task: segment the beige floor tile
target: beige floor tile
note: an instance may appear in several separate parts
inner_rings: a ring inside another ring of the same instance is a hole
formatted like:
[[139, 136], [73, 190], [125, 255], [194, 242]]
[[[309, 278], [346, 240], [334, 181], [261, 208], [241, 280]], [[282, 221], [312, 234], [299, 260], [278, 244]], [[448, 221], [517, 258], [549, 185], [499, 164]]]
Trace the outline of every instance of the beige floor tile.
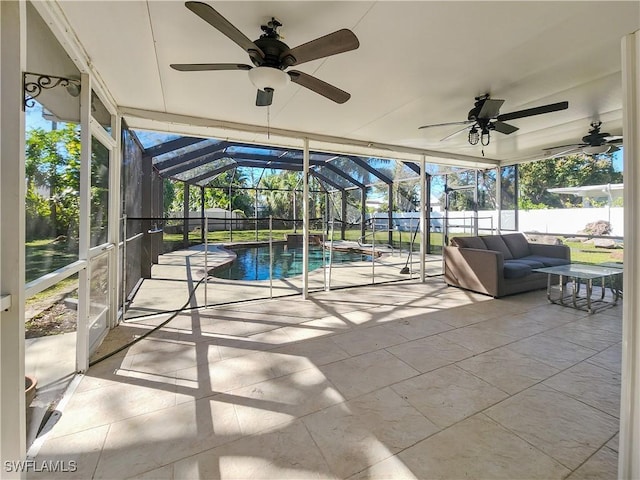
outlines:
[[566, 395], [541, 385], [537, 385], [522, 392], [487, 410], [486, 414], [525, 440], [571, 469], [575, 469], [614, 435], [619, 427], [618, 419], [593, 408]]
[[472, 351], [449, 340], [439, 335], [435, 335], [404, 343], [387, 349], [392, 354], [422, 373], [430, 371], [472, 356]]
[[384, 350], [380, 350], [344, 360], [320, 367], [329, 380], [347, 400], [417, 375], [420, 373]]
[[606, 446], [612, 449], [613, 451], [618, 452], [619, 450], [619, 433], [618, 433], [614, 436], [607, 442]]
[[[592, 314], [548, 304], [543, 290], [497, 300], [443, 285], [442, 278], [428, 278], [426, 283], [406, 282], [313, 293], [308, 303], [294, 297], [188, 312], [131, 348], [92, 367], [82, 379], [36, 459], [78, 459], [82, 478], [100, 477], [154, 479], [212, 478], [380, 478], [527, 478], [560, 478], [574, 468], [576, 479], [609, 475], [618, 446], [616, 407], [619, 396], [621, 307]], [[122, 324], [110, 334], [97, 355], [112, 351], [167, 319], [166, 314]], [[216, 293], [246, 298], [265, 286], [215, 281]], [[139, 311], [146, 313], [178, 299], [167, 297], [165, 283], [160, 289], [146, 288], [151, 294]], [[187, 292], [186, 282], [175, 282], [175, 293]], [[185, 271], [185, 258], [175, 258], [176, 268]], [[276, 286], [277, 294], [294, 291], [284, 284]], [[348, 355], [371, 349], [382, 348], [362, 355]]]
[[543, 332], [551, 328], [543, 322], [539, 316], [528, 311], [520, 314], [511, 314], [499, 317], [492, 318], [477, 324], [478, 328], [494, 331], [514, 338], [521, 339]]
[[175, 371], [211, 361], [217, 361], [219, 358], [218, 348], [215, 344], [210, 346], [202, 342], [198, 344], [175, 344], [170, 348], [159, 349], [158, 351], [141, 353], [130, 357], [130, 362], [129, 369], [134, 371], [148, 373], [160, 374]]
[[341, 478], [347, 477], [408, 447], [438, 431], [438, 427], [431, 422], [389, 388], [385, 388], [307, 416], [303, 420], [315, 442], [319, 447], [335, 475]]
[[284, 423], [291, 423], [297, 418], [344, 401], [343, 397], [338, 393], [319, 370], [313, 368], [239, 389], [232, 390], [223, 396], [225, 400], [234, 404], [243, 435], [249, 435], [273, 429]]
[[380, 462], [373, 465], [350, 477], [349, 480], [422, 480], [411, 471], [400, 458], [398, 455], [394, 455]]
[[275, 345], [261, 343], [245, 338], [222, 336], [218, 336], [216, 340], [218, 347], [219, 356], [221, 360], [229, 359], [252, 354], [257, 352], [270, 350], [278, 347]]
[[484, 322], [442, 333], [441, 336], [470, 350], [477, 354], [511, 343], [519, 339], [519, 337], [514, 335], [505, 334], [489, 327], [484, 326]]
[[122, 352], [89, 368], [84, 375], [81, 376], [81, 380], [75, 392], [78, 393], [98, 388], [117, 385], [122, 381], [121, 376], [123, 375], [121, 371], [129, 369], [131, 357], [128, 357], [126, 352]]
[[514, 394], [539, 382], [559, 372], [559, 369], [549, 366], [534, 359], [503, 347], [457, 362], [458, 366], [506, 392], [510, 394]]
[[272, 350], [273, 353], [278, 353], [288, 355], [299, 356], [307, 359], [315, 365], [323, 365], [348, 358], [350, 355], [329, 338], [322, 338], [320, 339], [315, 339], [294, 343]]
[[407, 342], [406, 338], [383, 326], [377, 326], [368, 328], [359, 328], [352, 331], [332, 336], [331, 340], [352, 356], [359, 355], [402, 343]]
[[507, 348], [513, 351], [530, 357], [538, 361], [559, 369], [564, 369], [574, 365], [596, 354], [595, 350], [578, 345], [567, 339], [549, 335], [542, 333], [508, 345]]
[[605, 310], [603, 312], [588, 316], [580, 320], [579, 324], [593, 328], [608, 330], [621, 336], [622, 336], [622, 314], [621, 313], [612, 314], [613, 310]]
[[193, 392], [194, 398], [201, 398], [214, 394], [224, 392], [254, 384], [313, 367], [313, 363], [304, 357], [271, 352], [255, 352], [248, 355], [239, 356], [208, 364], [201, 364], [195, 367], [179, 370], [175, 373], [178, 392], [187, 393]]
[[402, 452], [398, 456], [416, 477], [422, 479], [461, 479], [465, 478], [488, 479], [507, 479], [546, 480], [563, 478], [570, 472], [565, 467], [485, 416], [479, 413], [429, 438]]
[[190, 457], [175, 463], [174, 468], [174, 479], [221, 479], [230, 480], [263, 479], [267, 480], [306, 479], [330, 479], [335, 478], [302, 422], [296, 422], [277, 431], [246, 437], [234, 442]]
[[599, 351], [601, 351], [615, 344], [619, 343], [622, 339], [621, 334], [605, 329], [594, 328], [579, 322], [575, 322], [550, 330], [545, 333], [546, 335], [565, 339], [584, 347]]
[[94, 478], [121, 478], [146, 472], [239, 438], [241, 433], [233, 405], [225, 401], [219, 401], [215, 398], [207, 398], [114, 423], [110, 427]]
[[506, 398], [507, 394], [476, 377], [455, 366], [451, 365], [404, 381], [390, 387], [430, 420], [440, 427], [445, 428], [490, 406]]
[[605, 446], [599, 450], [590, 458], [570, 475], [566, 480], [604, 480], [609, 479], [614, 480], [618, 478], [618, 454], [613, 450]]
[[474, 303], [444, 310], [442, 312], [443, 321], [456, 328], [466, 327], [498, 316], [508, 312], [501, 312], [493, 308], [487, 308], [484, 303], [478, 303], [474, 302]]
[[159, 382], [154, 384], [145, 380], [127, 377], [123, 377], [120, 384], [113, 386], [108, 386], [75, 393], [63, 410], [61, 418], [51, 432], [51, 436], [56, 437], [111, 423], [139, 415], [173, 406], [176, 402], [175, 384], [172, 379], [166, 385]]
[[619, 418], [620, 410], [620, 400], [621, 378], [619, 374], [586, 362], [582, 362], [543, 382], [547, 386], [567, 394], [593, 407]]
[[[47, 440], [40, 450], [35, 462], [38, 472], [33, 469], [27, 472], [27, 479], [44, 479], [48, 480], [63, 479], [85, 479], [92, 478], [102, 450], [109, 426], [105, 425], [76, 433]], [[44, 464], [51, 465], [60, 462], [60, 471], [54, 472], [43, 469]], [[2, 472], [6, 471], [4, 465]]]
[[443, 321], [431, 318], [429, 314], [418, 314], [413, 312], [405, 317], [398, 319], [386, 325], [389, 330], [398, 334], [408, 340], [414, 340], [428, 336], [434, 335], [455, 328]]
[[174, 476], [174, 468], [173, 464], [170, 464], [153, 470], [126, 478], [132, 480], [177, 480]]

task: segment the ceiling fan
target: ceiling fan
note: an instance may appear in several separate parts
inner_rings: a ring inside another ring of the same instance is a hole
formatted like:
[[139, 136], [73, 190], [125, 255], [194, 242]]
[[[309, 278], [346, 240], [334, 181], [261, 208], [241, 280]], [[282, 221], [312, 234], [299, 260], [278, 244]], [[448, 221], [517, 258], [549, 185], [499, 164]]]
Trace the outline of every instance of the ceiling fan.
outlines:
[[458, 122], [452, 122], [420, 126], [419, 129], [444, 126], [457, 125], [465, 125], [465, 127], [440, 140], [443, 141], [466, 130], [471, 125], [468, 136], [468, 140], [471, 145], [475, 145], [480, 142], [483, 146], [487, 146], [490, 142], [490, 131], [496, 131], [508, 135], [518, 130], [519, 128], [504, 122], [506, 121], [564, 110], [568, 108], [568, 102], [565, 101], [503, 114], [498, 113], [505, 100], [491, 99], [489, 93], [475, 98], [474, 108], [469, 111], [467, 120]]
[[586, 154], [592, 155], [608, 153], [612, 153], [619, 150], [618, 145], [622, 143], [623, 137], [611, 135], [608, 133], [599, 131], [602, 123], [599, 121], [595, 121], [591, 123], [591, 128], [588, 134], [582, 138], [582, 143], [578, 143], [545, 148], [545, 152], [549, 153], [551, 158], [557, 157], [580, 151]]
[[289, 67], [322, 58], [357, 49], [360, 43], [354, 33], [347, 29], [342, 29], [293, 48], [289, 48], [281, 39], [277, 29], [283, 25], [274, 18], [261, 28], [263, 32], [259, 39], [252, 41], [212, 7], [202, 2], [186, 1], [185, 6], [247, 52], [253, 65], [228, 63], [184, 64], [170, 64], [171, 68], [180, 71], [247, 70], [251, 81], [257, 88], [256, 106], [267, 106], [272, 104], [274, 90], [284, 87], [291, 81], [340, 104], [344, 103], [350, 98], [350, 94], [317, 78], [297, 70], [283, 71]]

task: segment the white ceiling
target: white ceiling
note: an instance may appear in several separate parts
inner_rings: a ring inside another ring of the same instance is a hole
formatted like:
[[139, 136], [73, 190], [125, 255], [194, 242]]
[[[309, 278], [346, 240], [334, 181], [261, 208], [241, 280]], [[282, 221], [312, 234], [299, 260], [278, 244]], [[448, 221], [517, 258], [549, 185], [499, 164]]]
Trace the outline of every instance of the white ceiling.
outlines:
[[[591, 120], [603, 120], [603, 131], [622, 135], [621, 61], [620, 46], [622, 36], [640, 29], [640, 1], [621, 2], [528, 2], [386, 1], [208, 2], [252, 40], [260, 36], [260, 26], [275, 15], [283, 24], [284, 42], [293, 47], [344, 27], [353, 30], [361, 44], [357, 50], [295, 67], [351, 93], [352, 98], [341, 106], [293, 83], [275, 93], [272, 108], [255, 107], [255, 90], [245, 71], [179, 72], [169, 68], [170, 63], [250, 63], [247, 53], [177, 1], [60, 1], [60, 8], [119, 106], [266, 127], [283, 129], [482, 158], [482, 146], [469, 146], [465, 133], [444, 141], [439, 140], [460, 127], [442, 127], [418, 130], [421, 125], [465, 120], [476, 96], [485, 93], [505, 101], [501, 113], [567, 100], [569, 110], [508, 122], [521, 129], [510, 136], [494, 133], [489, 146], [484, 148], [485, 157], [508, 163], [541, 156], [543, 147], [578, 142], [588, 131]], [[152, 126], [131, 116], [129, 124]]]

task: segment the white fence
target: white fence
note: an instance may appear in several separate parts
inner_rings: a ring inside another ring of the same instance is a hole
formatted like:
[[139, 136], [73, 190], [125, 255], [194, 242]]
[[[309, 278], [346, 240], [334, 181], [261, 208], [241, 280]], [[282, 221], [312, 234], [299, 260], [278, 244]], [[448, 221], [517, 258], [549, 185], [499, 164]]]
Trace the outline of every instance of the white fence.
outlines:
[[[559, 209], [529, 210], [520, 210], [518, 231], [535, 231], [543, 233], [555, 233], [576, 234], [584, 229], [588, 223], [603, 220], [610, 222], [612, 229], [611, 236], [624, 236], [623, 207], [602, 208], [581, 208]], [[448, 212], [450, 232], [472, 232], [474, 212], [468, 211], [459, 211], [457, 212]], [[478, 225], [482, 235], [498, 229], [498, 211], [478, 211]], [[419, 212], [399, 212], [393, 214], [394, 226], [406, 229], [410, 217], [415, 229]], [[443, 212], [431, 212], [432, 226], [437, 230], [442, 224]], [[513, 225], [514, 211], [503, 211], [503, 228]], [[387, 220], [386, 213], [375, 213], [376, 223]]]

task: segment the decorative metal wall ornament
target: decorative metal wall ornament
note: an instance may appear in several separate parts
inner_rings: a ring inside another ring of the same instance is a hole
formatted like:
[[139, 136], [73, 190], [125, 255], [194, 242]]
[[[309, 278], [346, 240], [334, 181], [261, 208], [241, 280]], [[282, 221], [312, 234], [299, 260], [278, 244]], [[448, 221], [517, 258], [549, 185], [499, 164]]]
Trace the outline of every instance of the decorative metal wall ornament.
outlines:
[[[80, 81], [63, 77], [27, 72], [23, 72], [23, 85], [24, 95], [23, 108], [30, 108], [35, 106], [35, 99], [41, 94], [43, 90], [51, 89], [60, 86], [65, 87], [70, 96], [77, 97], [80, 93]], [[29, 81], [28, 76], [38, 78]]]

